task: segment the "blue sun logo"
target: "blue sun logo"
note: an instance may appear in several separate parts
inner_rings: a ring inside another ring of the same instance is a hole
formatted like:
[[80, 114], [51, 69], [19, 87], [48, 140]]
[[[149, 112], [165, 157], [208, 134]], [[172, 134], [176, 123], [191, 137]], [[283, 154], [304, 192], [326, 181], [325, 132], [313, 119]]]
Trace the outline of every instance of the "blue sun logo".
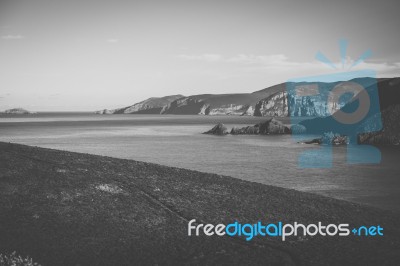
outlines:
[[[346, 64], [348, 59], [347, 54], [348, 42], [346, 39], [342, 39], [339, 41], [339, 45], [341, 60], [341, 68], [344, 70], [350, 70], [372, 56], [372, 51], [369, 49], [364, 52], [359, 56], [357, 60], [356, 60], [350, 64]], [[322, 52], [318, 51], [315, 56], [315, 58], [319, 61], [336, 70], [340, 68], [335, 64], [335, 63], [322, 53]]]
[[321, 144], [318, 149], [312, 148], [301, 153], [298, 158], [300, 168], [325, 168], [333, 166], [333, 146], [339, 143], [347, 146], [346, 162], [350, 164], [369, 163], [379, 163], [381, 159], [381, 153], [377, 148], [367, 145], [358, 145], [359, 135], [381, 130], [382, 126], [379, 103], [379, 98], [376, 75], [375, 71], [370, 69], [352, 70], [352, 69], [372, 56], [371, 50], [364, 51], [356, 60], [348, 60], [347, 53], [348, 42], [340, 39], [339, 44], [341, 62], [336, 64], [321, 52], [316, 53], [316, 59], [335, 70], [339, 70], [331, 74], [296, 78], [288, 80], [286, 85], [288, 113], [292, 124], [299, 124], [306, 128], [297, 132], [292, 132], [292, 136], [296, 141], [306, 143], [311, 134], [319, 136], [318, 141]]

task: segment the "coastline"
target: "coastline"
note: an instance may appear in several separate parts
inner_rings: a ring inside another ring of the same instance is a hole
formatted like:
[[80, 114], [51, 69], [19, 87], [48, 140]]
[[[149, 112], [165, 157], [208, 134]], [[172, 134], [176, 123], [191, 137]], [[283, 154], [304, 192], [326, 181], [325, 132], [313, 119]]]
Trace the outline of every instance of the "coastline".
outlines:
[[[42, 265], [94, 265], [171, 264], [177, 263], [196, 264], [268, 264], [305, 265], [340, 264], [365, 265], [395, 265], [400, 259], [400, 245], [400, 214], [313, 194], [246, 181], [230, 177], [136, 161], [5, 143], [0, 142], [0, 194], [2, 219], [0, 217], [0, 253], [16, 251], [24, 256], [28, 255]], [[187, 222], [195, 218], [198, 222], [218, 224], [238, 221], [244, 223], [268, 222], [333, 223], [380, 225], [385, 228], [385, 236], [381, 238], [359, 237], [290, 237], [283, 243], [279, 238], [257, 237], [247, 243], [243, 238], [194, 236], [187, 236]]]

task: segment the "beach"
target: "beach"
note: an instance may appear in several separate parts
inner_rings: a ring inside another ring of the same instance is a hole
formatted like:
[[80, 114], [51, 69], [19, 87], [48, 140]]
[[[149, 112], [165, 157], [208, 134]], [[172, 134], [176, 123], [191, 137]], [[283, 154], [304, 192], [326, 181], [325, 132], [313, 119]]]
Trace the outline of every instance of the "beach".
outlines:
[[[0, 199], [1, 203], [0, 236], [0, 251], [4, 253], [15, 251], [23, 256], [28, 255], [41, 265], [94, 265], [175, 264], [276, 265], [396, 265], [400, 257], [399, 213], [387, 211], [313, 194], [251, 182], [224, 176], [136, 161], [5, 143], [0, 143]], [[227, 224], [237, 221], [244, 223], [268, 222], [301, 223], [347, 223], [351, 226], [368, 225], [379, 225], [384, 228], [384, 237], [371, 237], [349, 235], [348, 237], [292, 236], [283, 241], [279, 238], [258, 236], [249, 241], [242, 237], [214, 236], [188, 236], [188, 222], [194, 218], [199, 223]]]

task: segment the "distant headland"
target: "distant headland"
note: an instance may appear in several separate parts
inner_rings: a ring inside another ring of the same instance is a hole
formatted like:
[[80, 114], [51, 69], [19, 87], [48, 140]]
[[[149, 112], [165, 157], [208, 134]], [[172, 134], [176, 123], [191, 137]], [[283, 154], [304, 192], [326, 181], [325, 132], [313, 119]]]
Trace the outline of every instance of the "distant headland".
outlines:
[[5, 114], [14, 114], [18, 115], [29, 114], [35, 114], [35, 112], [32, 112], [22, 108], [11, 108], [13, 109], [8, 109], [3, 112], [0, 112], [0, 113]]

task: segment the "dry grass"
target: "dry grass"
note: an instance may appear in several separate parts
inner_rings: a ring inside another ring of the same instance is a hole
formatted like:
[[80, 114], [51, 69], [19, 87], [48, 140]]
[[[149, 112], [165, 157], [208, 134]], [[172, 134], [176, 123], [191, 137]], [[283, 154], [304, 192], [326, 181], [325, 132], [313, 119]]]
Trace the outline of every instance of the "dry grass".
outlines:
[[28, 256], [25, 258], [24, 258], [19, 255], [18, 256], [15, 251], [8, 255], [6, 255], [0, 254], [0, 266], [39, 266], [41, 265], [33, 261], [33, 259]]
[[[396, 265], [400, 259], [400, 248], [399, 215], [389, 212], [311, 194], [244, 181], [228, 177], [134, 161], [31, 147], [0, 142], [0, 253], [9, 254], [16, 249], [21, 254], [28, 254], [43, 265], [179, 265], [183, 264], [200, 265], [294, 265]], [[320, 221], [324, 224], [339, 223], [380, 225], [384, 228], [385, 236], [381, 238], [339, 237], [293, 237], [284, 242], [277, 238], [256, 237], [248, 244], [240, 238], [218, 237], [187, 237], [187, 224], [190, 219], [214, 224], [238, 221], [243, 223], [266, 222], [297, 222], [307, 224]], [[57, 169], [68, 169], [58, 173]]]

